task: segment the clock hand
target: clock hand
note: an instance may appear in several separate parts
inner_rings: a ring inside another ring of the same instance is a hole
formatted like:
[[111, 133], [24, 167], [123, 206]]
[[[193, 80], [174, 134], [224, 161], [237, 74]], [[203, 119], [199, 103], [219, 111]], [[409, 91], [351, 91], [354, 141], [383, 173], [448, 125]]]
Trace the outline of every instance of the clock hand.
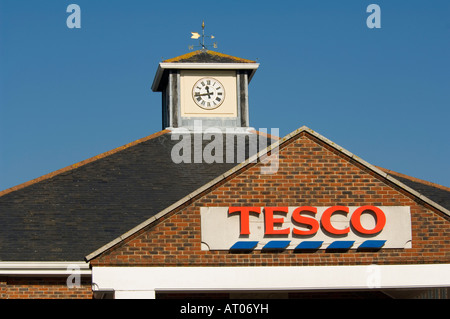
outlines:
[[214, 93], [210, 93], [209, 91], [209, 87], [207, 85], [205, 88], [207, 92], [208, 98], [210, 99], [211, 98], [210, 95]]

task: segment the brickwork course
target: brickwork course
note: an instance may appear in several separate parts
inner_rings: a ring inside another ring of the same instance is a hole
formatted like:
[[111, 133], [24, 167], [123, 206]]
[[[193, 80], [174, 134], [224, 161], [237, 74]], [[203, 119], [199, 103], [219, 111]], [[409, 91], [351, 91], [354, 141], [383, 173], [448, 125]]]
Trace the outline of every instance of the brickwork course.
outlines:
[[92, 299], [92, 291], [90, 278], [83, 279], [81, 282], [80, 287], [69, 288], [66, 283], [66, 278], [50, 277], [0, 277], [0, 299]]

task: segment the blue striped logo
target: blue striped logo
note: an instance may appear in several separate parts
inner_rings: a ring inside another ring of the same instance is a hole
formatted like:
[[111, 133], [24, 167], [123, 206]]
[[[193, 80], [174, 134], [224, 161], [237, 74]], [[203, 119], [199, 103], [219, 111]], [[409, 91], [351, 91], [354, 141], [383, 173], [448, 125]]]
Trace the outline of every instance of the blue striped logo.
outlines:
[[[366, 240], [357, 247], [353, 247], [355, 241], [335, 241], [329, 244], [325, 249], [332, 250], [347, 250], [351, 248], [355, 248], [358, 250], [368, 250], [379, 249], [383, 247], [386, 241], [387, 240]], [[257, 241], [238, 241], [230, 247], [230, 250], [235, 251], [251, 251], [255, 249], [259, 242]], [[319, 249], [323, 246], [323, 241], [301, 241], [293, 250], [310, 251]], [[282, 250], [286, 249], [289, 245], [291, 241], [281, 240], [274, 240], [270, 241], [262, 247], [262, 250]]]

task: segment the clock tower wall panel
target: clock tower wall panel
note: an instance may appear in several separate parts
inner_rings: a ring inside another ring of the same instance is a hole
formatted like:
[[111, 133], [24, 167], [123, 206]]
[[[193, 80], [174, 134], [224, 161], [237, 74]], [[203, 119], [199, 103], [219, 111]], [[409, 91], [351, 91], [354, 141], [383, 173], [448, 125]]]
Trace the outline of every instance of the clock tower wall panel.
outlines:
[[172, 71], [169, 76], [169, 84], [170, 88], [169, 92], [170, 98], [169, 96], [170, 104], [170, 115], [171, 121], [170, 126], [174, 127], [178, 127], [179, 123], [180, 111], [180, 75], [179, 71]]
[[241, 72], [238, 74], [239, 88], [239, 105], [238, 109], [240, 117], [240, 123], [242, 127], [248, 127], [249, 125], [248, 101], [248, 76], [246, 72]]
[[[224, 117], [233, 118], [237, 118], [237, 92], [236, 88], [237, 84], [236, 70], [181, 70], [180, 74], [181, 116], [183, 118], [220, 118]], [[204, 77], [213, 77], [223, 84], [225, 91], [225, 99], [219, 107], [209, 110], [199, 107], [194, 101], [192, 93], [193, 87], [197, 81]]]

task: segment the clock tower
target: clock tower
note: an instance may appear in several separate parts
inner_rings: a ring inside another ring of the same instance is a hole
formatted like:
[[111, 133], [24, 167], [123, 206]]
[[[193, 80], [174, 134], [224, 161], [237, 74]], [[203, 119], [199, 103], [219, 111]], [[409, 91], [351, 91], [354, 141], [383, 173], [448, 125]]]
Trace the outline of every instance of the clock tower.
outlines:
[[162, 129], [186, 128], [191, 129], [194, 125], [194, 121], [201, 121], [203, 128], [211, 127], [226, 128], [249, 128], [248, 84], [259, 66], [257, 62], [203, 49], [163, 61], [159, 65], [152, 86], [153, 92], [162, 92]]

